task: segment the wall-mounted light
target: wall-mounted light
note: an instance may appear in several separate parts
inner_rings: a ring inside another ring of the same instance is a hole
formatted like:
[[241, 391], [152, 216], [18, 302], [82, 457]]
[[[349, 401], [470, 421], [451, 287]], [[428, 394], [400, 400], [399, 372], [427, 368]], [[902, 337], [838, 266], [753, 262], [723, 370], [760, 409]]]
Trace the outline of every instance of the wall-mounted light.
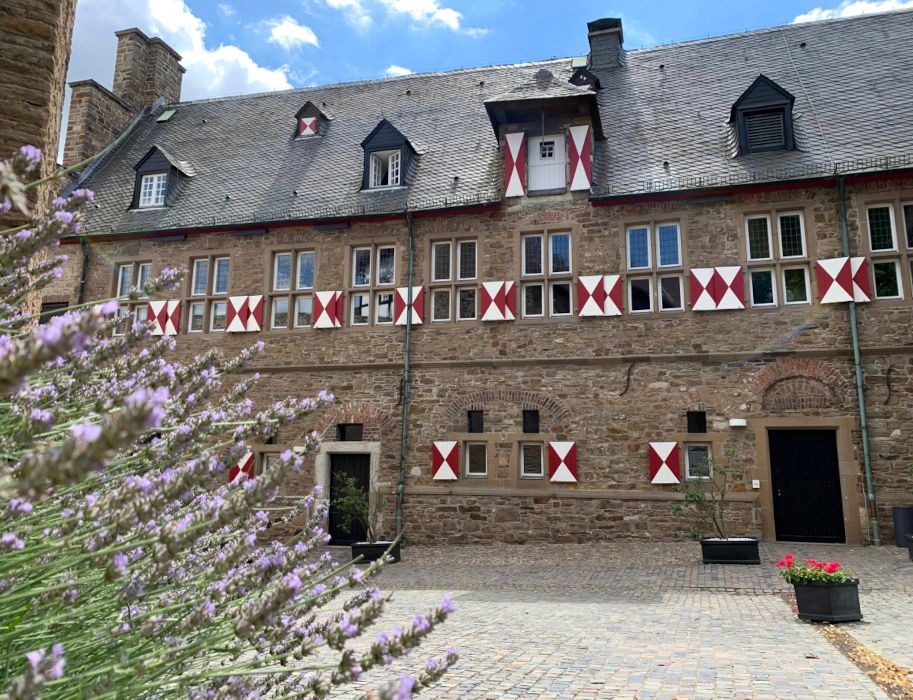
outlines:
[[747, 419], [741, 418], [729, 418], [729, 428], [747, 428]]

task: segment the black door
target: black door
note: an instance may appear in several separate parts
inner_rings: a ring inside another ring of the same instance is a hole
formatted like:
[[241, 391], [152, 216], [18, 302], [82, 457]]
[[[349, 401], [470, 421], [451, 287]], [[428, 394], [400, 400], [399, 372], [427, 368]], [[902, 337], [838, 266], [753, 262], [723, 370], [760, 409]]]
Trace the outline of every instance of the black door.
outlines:
[[354, 478], [358, 487], [367, 494], [369, 490], [370, 476], [370, 455], [364, 454], [330, 454], [330, 483], [329, 496], [330, 500], [329, 519], [329, 532], [331, 536], [330, 545], [345, 545], [364, 540], [366, 536], [364, 529], [359, 523], [352, 523], [350, 531], [344, 533], [339, 526], [339, 517], [333, 502], [334, 494], [339, 478], [343, 475]]
[[821, 542], [845, 542], [845, 536], [835, 430], [770, 430], [768, 434], [770, 452], [771, 476], [776, 534], [778, 540]]

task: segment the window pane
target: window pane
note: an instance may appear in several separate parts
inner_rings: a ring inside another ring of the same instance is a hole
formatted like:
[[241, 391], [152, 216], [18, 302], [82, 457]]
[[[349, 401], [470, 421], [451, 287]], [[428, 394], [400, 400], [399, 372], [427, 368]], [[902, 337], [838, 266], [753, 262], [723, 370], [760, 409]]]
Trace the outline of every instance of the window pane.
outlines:
[[469, 410], [467, 413], [467, 432], [474, 433], [484, 433], [484, 410]]
[[116, 335], [123, 335], [126, 333], [131, 316], [130, 315], [130, 310], [128, 306], [119, 306], [117, 310], [117, 321], [113, 332]]
[[228, 292], [229, 258], [220, 258], [215, 261], [215, 271], [213, 285], [213, 294], [224, 294]]
[[298, 278], [297, 287], [300, 289], [309, 289], [313, 288], [314, 274], [314, 251], [307, 251], [298, 254]]
[[523, 290], [523, 317], [538, 317], [543, 315], [543, 286], [540, 284], [524, 285]]
[[658, 257], [660, 266], [676, 266], [680, 265], [679, 239], [679, 229], [677, 224], [666, 224], [658, 226], [657, 230], [658, 248]]
[[711, 477], [711, 468], [709, 462], [710, 454], [708, 445], [686, 445], [686, 454], [687, 476], [691, 478]]
[[144, 324], [147, 319], [147, 305], [137, 305], [133, 310], [133, 314], [136, 324]]
[[192, 295], [205, 295], [208, 281], [208, 277], [209, 263], [208, 259], [199, 259], [194, 261], [193, 270], [193, 285]]
[[289, 306], [289, 301], [287, 297], [279, 297], [272, 300], [272, 328], [288, 328]]
[[876, 262], [872, 265], [874, 274], [875, 288], [875, 296], [881, 298], [896, 298], [900, 297], [900, 286], [898, 276], [898, 268], [896, 262], [892, 261], [886, 262]]
[[796, 214], [779, 216], [779, 223], [781, 254], [782, 257], [800, 257], [804, 255], [804, 247], [802, 237], [802, 227], [800, 215]]
[[571, 312], [571, 291], [569, 283], [551, 284], [551, 316], [569, 315]]
[[397, 151], [390, 154], [388, 163], [389, 175], [389, 183], [392, 187], [400, 184], [400, 152]]
[[484, 476], [487, 472], [487, 443], [469, 443], [466, 450], [467, 458], [467, 475]]
[[120, 265], [118, 273], [118, 296], [127, 296], [130, 292], [132, 281], [132, 273], [133, 267], [131, 263], [127, 265]]
[[552, 234], [550, 238], [551, 244], [551, 273], [555, 274], [570, 272], [570, 235], [566, 233]]
[[536, 409], [526, 409], [522, 411], [523, 427], [523, 433], [538, 433], [540, 424], [540, 412]]
[[202, 332], [204, 329], [204, 322], [205, 304], [202, 302], [195, 302], [190, 304], [189, 319], [189, 332]]
[[360, 249], [354, 251], [353, 285], [358, 286], [365, 286], [370, 284], [371, 249]]
[[370, 306], [370, 295], [360, 294], [356, 294], [352, 296], [352, 325], [367, 325], [369, 322]]
[[771, 259], [768, 225], [768, 219], [763, 217], [761, 218], [752, 218], [747, 220], [748, 242], [748, 257], [750, 260]]
[[387, 247], [378, 249], [378, 261], [377, 284], [392, 284], [394, 281], [395, 253], [395, 249], [391, 247]]
[[210, 330], [215, 331], [220, 331], [225, 329], [226, 325], [226, 301], [212, 302], [212, 316], [210, 326]]
[[433, 290], [432, 317], [433, 321], [450, 321], [450, 290]]
[[287, 290], [290, 288], [291, 274], [291, 260], [292, 256], [289, 252], [276, 255], [274, 272], [275, 276], [274, 281], [274, 290]]
[[752, 271], [750, 279], [752, 299], [752, 305], [756, 306], [765, 305], [771, 305], [775, 304], [773, 278], [773, 271], [769, 270], [763, 270], [759, 271]]
[[636, 279], [629, 282], [629, 302], [631, 312], [648, 311], [652, 310], [651, 295], [651, 279]]
[[309, 296], [299, 296], [296, 300], [296, 309], [295, 326], [299, 328], [302, 327], [311, 327], [313, 320], [313, 298]]
[[881, 250], [893, 250], [894, 246], [891, 222], [890, 206], [882, 206], [868, 208], [868, 217], [870, 240], [870, 246], [872, 251]]
[[458, 290], [458, 320], [471, 320], [476, 318], [476, 291], [473, 287], [468, 289], [462, 289]]
[[521, 475], [528, 477], [540, 477], [544, 475], [541, 443], [525, 443], [521, 445]]
[[523, 272], [524, 275], [538, 275], [543, 273], [542, 258], [542, 236], [527, 236], [523, 238], [523, 261], [524, 259]]
[[459, 251], [459, 279], [474, 279], [476, 276], [476, 241], [463, 241], [458, 243]]
[[151, 263], [143, 263], [138, 265], [137, 284], [137, 290], [141, 292], [141, 296], [146, 296], [143, 292], [151, 277]]
[[660, 306], [661, 310], [683, 310], [681, 277], [677, 276], [660, 278]]
[[785, 294], [785, 303], [802, 303], [808, 301], [808, 292], [807, 288], [805, 270], [800, 268], [792, 268], [783, 271]]
[[393, 322], [393, 315], [394, 295], [391, 293], [379, 293], [375, 295], [376, 305], [376, 324], [389, 324]]
[[909, 249], [913, 249], [913, 204], [904, 204], [903, 209], [907, 246]]
[[650, 267], [649, 250], [649, 230], [645, 227], [628, 229], [628, 265], [630, 269], [637, 269]]
[[450, 280], [450, 252], [451, 244], [447, 241], [433, 244], [433, 281], [446, 281]]

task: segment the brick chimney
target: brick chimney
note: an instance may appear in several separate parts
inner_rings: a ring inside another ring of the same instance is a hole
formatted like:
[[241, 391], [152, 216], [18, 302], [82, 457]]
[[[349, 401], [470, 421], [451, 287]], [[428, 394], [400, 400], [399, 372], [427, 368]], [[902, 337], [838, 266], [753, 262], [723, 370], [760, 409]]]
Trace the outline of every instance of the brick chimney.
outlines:
[[622, 22], [620, 18], [605, 18], [597, 20], [588, 23], [588, 38], [590, 46], [589, 61], [589, 70], [597, 71], [611, 69], [624, 65], [625, 61], [625, 53], [623, 47], [623, 41]]
[[91, 79], [69, 83], [72, 91], [63, 161], [64, 166], [71, 166], [100, 151], [135, 113], [150, 105], [161, 96], [168, 104], [180, 101], [182, 76], [185, 70], [180, 64], [181, 56], [159, 38], [149, 38], [136, 27], [116, 32], [118, 42], [112, 91]]

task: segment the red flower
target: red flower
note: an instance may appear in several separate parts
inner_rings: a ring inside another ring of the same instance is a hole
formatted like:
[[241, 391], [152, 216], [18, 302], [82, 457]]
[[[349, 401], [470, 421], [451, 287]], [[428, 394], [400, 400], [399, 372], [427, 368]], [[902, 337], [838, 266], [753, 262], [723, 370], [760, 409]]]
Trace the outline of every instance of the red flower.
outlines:
[[830, 562], [832, 563], [827, 563], [825, 567], [825, 571], [829, 574], [833, 574], [839, 569], [841, 565], [837, 562]]
[[794, 558], [792, 554], [787, 554], [784, 560], [786, 564], [786, 566], [791, 568], [792, 567], [794, 562]]

